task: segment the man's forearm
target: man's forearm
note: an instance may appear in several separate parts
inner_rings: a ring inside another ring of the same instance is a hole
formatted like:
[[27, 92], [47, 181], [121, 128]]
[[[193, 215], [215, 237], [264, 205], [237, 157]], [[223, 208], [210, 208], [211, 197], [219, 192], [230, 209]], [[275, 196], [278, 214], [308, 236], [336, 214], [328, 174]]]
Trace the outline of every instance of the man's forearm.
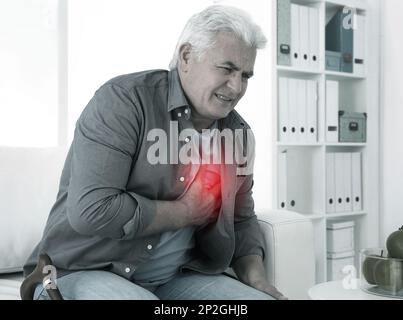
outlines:
[[140, 236], [147, 236], [160, 233], [167, 231], [173, 231], [192, 224], [188, 214], [188, 210], [186, 206], [179, 201], [160, 201], [156, 200], [156, 214], [153, 220], [150, 225], [148, 225], [146, 229], [141, 232]]
[[248, 255], [250, 256], [245, 256], [238, 259], [233, 266], [233, 268], [240, 281], [256, 289], [268, 294], [276, 299], [287, 300], [287, 298], [273, 286], [269, 284], [267, 279], [262, 259], [259, 255]]
[[245, 256], [238, 259], [233, 266], [233, 268], [239, 280], [244, 283], [257, 289], [259, 289], [258, 287], [262, 281], [266, 282], [265, 270], [261, 256], [257, 255], [248, 255], [250, 256]]

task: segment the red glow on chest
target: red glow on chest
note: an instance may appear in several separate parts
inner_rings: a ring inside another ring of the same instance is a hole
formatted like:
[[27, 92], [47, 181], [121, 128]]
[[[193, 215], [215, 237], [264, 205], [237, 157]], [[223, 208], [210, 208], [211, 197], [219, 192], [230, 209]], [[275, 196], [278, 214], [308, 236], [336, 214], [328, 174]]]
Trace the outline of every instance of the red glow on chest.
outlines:
[[211, 194], [217, 199], [221, 197], [221, 186], [223, 182], [221, 178], [221, 169], [220, 165], [214, 164], [205, 164], [200, 166], [199, 176], [201, 180], [203, 187], [203, 191]]

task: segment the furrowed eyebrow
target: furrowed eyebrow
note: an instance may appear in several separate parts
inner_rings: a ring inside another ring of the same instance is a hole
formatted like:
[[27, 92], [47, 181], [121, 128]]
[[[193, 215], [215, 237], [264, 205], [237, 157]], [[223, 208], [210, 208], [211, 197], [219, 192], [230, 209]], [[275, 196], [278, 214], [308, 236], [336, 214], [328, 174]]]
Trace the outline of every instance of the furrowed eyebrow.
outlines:
[[[233, 70], [238, 71], [241, 69], [232, 62], [230, 61], [225, 61], [223, 64], [228, 66], [233, 69]], [[252, 72], [254, 71], [250, 71], [248, 72], [243, 72], [243, 76], [247, 76], [248, 78], [252, 77], [254, 73]]]
[[234, 63], [230, 61], [225, 61], [227, 62], [222, 63], [232, 68], [233, 70], [238, 71], [240, 70], [240, 68], [234, 64]]

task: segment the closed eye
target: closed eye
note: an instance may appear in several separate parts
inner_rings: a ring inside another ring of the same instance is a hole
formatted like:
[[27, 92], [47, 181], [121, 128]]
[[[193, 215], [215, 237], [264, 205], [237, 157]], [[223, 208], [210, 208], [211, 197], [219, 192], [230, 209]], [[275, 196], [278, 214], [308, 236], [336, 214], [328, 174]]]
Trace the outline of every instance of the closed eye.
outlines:
[[[217, 66], [217, 68], [223, 71], [225, 75], [229, 75], [233, 72], [235, 71], [239, 71], [239, 69], [238, 68], [223, 66]], [[243, 81], [247, 81], [248, 80], [253, 76], [253, 72], [244, 72], [243, 74], [242, 72], [242, 77]]]
[[224, 72], [229, 74], [230, 73], [234, 70], [233, 69], [229, 67], [219, 66], [221, 67], [217, 67], [220, 69], [224, 71]]

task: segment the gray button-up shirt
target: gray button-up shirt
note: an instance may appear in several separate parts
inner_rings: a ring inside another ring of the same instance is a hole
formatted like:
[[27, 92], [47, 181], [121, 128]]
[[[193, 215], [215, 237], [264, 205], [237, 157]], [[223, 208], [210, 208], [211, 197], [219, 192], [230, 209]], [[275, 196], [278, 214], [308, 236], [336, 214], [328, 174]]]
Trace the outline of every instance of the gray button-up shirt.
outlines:
[[[50, 256], [60, 275], [73, 271], [97, 269], [110, 271], [129, 279], [138, 266], [146, 261], [159, 241], [161, 235], [141, 236], [141, 232], [152, 222], [156, 209], [154, 200], [176, 200], [185, 192], [197, 172], [191, 164], [170, 164], [171, 155], [167, 154], [168, 163], [151, 164], [147, 157], [150, 147], [156, 143], [146, 138], [151, 129], [161, 129], [168, 134], [168, 140], [187, 128], [193, 128], [190, 108], [181, 86], [177, 71], [153, 70], [116, 77], [105, 84], [97, 91], [78, 119], [72, 144], [68, 153], [62, 173], [56, 202], [52, 208], [41, 240], [24, 266], [25, 275], [31, 272], [36, 264], [39, 253], [45, 252]], [[240, 257], [253, 254], [264, 255], [262, 237], [253, 208], [252, 189], [253, 175], [236, 176], [236, 164], [221, 165], [222, 193], [222, 206], [216, 222], [197, 229], [195, 236], [194, 259], [184, 267], [212, 274], [222, 272]], [[218, 121], [219, 129], [249, 129], [245, 121], [233, 110], [227, 117]], [[172, 128], [174, 120], [178, 125], [178, 132]], [[178, 149], [187, 141], [178, 141]]]

